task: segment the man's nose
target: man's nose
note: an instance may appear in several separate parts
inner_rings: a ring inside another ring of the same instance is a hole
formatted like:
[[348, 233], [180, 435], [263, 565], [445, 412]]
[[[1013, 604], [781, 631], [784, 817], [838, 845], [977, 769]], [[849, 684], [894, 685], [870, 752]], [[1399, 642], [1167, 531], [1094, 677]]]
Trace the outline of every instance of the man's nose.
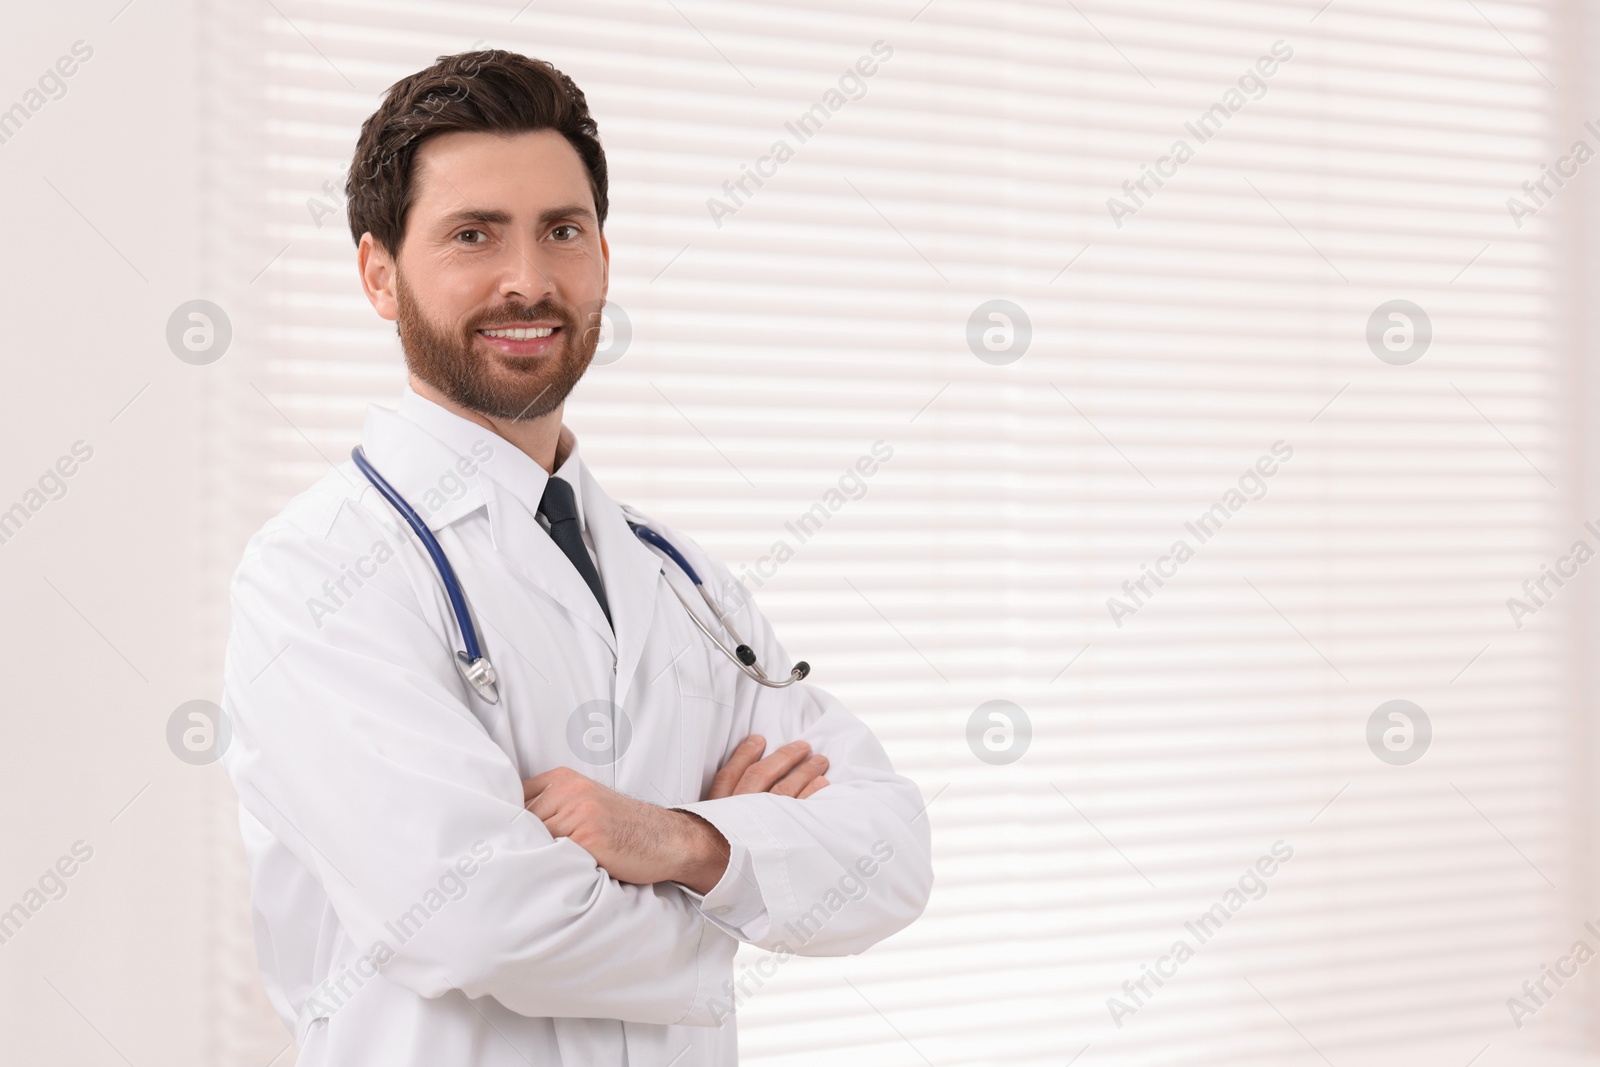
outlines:
[[542, 261], [536, 244], [531, 245], [519, 242], [510, 242], [507, 247], [500, 266], [501, 272], [497, 294], [503, 299], [516, 300], [531, 305], [548, 298], [554, 298], [556, 292], [551, 275]]

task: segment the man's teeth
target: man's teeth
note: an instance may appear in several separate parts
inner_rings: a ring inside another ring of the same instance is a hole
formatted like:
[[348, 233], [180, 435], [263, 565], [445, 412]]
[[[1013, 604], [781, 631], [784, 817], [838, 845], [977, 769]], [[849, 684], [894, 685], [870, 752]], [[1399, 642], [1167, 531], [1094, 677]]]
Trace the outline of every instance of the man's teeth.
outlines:
[[553, 327], [540, 327], [538, 328], [519, 328], [482, 330], [480, 332], [487, 336], [506, 339], [525, 340], [549, 337], [554, 331]]

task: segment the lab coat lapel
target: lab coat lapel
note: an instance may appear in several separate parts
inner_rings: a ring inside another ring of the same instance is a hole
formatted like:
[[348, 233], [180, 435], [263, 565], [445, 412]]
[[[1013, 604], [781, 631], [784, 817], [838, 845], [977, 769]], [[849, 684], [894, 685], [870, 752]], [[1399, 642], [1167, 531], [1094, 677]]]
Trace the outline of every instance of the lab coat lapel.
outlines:
[[625, 704], [632, 681], [650, 637], [663, 562], [639, 541], [628, 526], [620, 506], [604, 492], [579, 457], [584, 518], [594, 543], [616, 631], [617, 679], [614, 701], [620, 705]]
[[[598, 602], [580, 574], [527, 507], [504, 488], [486, 478], [492, 538], [497, 549], [522, 576], [554, 600], [572, 616], [597, 633], [616, 655], [618, 643]], [[614, 613], [616, 599], [602, 558], [601, 574]]]
[[[438, 531], [485, 504], [488, 479], [479, 474], [467, 474], [472, 468], [455, 451], [394, 411], [371, 404], [367, 410], [362, 437], [362, 448], [379, 474], [406, 500], [432, 531]], [[352, 464], [347, 475], [365, 494], [378, 495]], [[384, 514], [387, 524], [398, 527], [400, 520], [384, 502], [372, 505]]]

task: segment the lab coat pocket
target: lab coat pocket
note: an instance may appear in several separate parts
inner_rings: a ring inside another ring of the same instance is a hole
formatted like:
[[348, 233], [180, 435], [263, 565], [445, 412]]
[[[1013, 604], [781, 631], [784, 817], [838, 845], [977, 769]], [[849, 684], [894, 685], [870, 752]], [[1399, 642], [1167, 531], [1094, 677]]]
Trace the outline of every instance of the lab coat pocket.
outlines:
[[732, 747], [724, 742], [729, 732], [728, 721], [733, 709], [705, 696], [682, 696], [680, 700], [680, 785], [681, 803], [692, 803], [707, 799], [712, 780], [730, 752], [724, 752]]
[[741, 738], [730, 738], [734, 708], [732, 691], [720, 692], [718, 679], [708, 655], [714, 652], [702, 641], [678, 658], [675, 665], [680, 721], [677, 735], [681, 738], [682, 764], [682, 789], [686, 802], [695, 802], [705, 799], [712, 779]]
[[717, 680], [710, 657], [714, 652], [705, 637], [694, 629], [685, 617], [673, 627], [671, 634], [672, 655], [671, 666], [678, 693], [683, 698], [695, 698], [716, 701], [719, 697]]

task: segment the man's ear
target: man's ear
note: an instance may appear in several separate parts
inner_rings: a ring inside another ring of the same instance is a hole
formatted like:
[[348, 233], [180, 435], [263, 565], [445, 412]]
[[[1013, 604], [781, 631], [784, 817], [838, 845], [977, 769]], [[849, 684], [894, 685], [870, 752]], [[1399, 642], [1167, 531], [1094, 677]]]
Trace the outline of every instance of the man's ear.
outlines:
[[363, 234], [358, 245], [358, 271], [363, 289], [369, 301], [381, 318], [393, 321], [398, 319], [398, 301], [395, 291], [397, 272], [394, 256], [368, 232]]
[[610, 259], [608, 242], [602, 229], [600, 236], [600, 245], [602, 253], [603, 272], [602, 277], [602, 292], [601, 297], [603, 303], [608, 296], [609, 286], [609, 267]]

